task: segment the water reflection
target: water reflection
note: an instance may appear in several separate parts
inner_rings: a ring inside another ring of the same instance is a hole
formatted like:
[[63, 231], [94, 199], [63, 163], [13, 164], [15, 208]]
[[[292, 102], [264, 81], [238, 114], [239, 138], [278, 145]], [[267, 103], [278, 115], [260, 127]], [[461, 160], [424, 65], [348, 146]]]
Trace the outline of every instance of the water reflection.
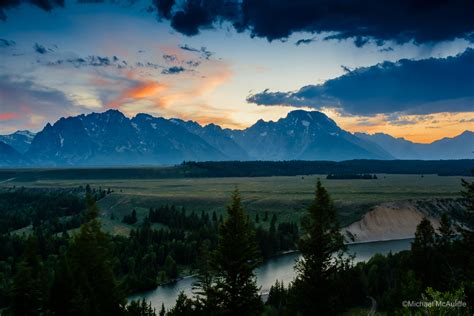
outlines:
[[[298, 253], [289, 253], [270, 259], [263, 264], [256, 271], [258, 285], [260, 286], [263, 293], [267, 292], [277, 279], [281, 281], [286, 285], [295, 277], [294, 264], [299, 255]], [[154, 308], [159, 311], [163, 302], [167, 309], [173, 306], [178, 295], [181, 291], [190, 296], [193, 282], [195, 281], [195, 277], [188, 277], [176, 282], [158, 287], [154, 290], [131, 296], [130, 299], [140, 299], [144, 298], [151, 303]], [[355, 254], [355, 262], [366, 261], [376, 253], [387, 254], [390, 252], [395, 253], [400, 251], [409, 249], [412, 239], [405, 239], [401, 240], [396, 240], [376, 242], [364, 243], [349, 245], [349, 252]]]

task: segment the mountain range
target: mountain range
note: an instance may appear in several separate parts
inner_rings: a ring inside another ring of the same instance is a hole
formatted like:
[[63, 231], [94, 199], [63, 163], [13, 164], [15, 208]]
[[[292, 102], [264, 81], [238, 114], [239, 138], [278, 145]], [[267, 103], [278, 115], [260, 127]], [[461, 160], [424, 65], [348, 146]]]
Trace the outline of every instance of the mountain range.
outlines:
[[463, 133], [455, 137], [449, 138], [447, 137], [428, 144], [415, 143], [402, 138], [396, 138], [387, 134], [379, 133], [373, 134], [371, 135], [363, 133], [355, 133], [356, 136], [364, 140], [373, 142], [377, 144], [382, 148], [389, 152], [398, 159], [418, 159], [422, 160], [443, 159], [470, 159], [474, 158], [474, 132], [470, 131], [464, 131]]
[[337, 161], [355, 159], [443, 159], [472, 158], [473, 132], [466, 132], [454, 138], [446, 138], [430, 144], [418, 144], [384, 134], [369, 135], [360, 133], [352, 134], [338, 127], [336, 123], [321, 112], [297, 110], [276, 121], [266, 121], [260, 120], [245, 130], [224, 129], [214, 124], [202, 126], [194, 121], [156, 117], [146, 114], [138, 114], [130, 119], [117, 110], [109, 110], [102, 113], [94, 113], [60, 119], [52, 125], [48, 123], [37, 135], [27, 131], [19, 131], [13, 134], [0, 137], [0, 166], [86, 166], [175, 164], [184, 161], [255, 160], [332, 160]]

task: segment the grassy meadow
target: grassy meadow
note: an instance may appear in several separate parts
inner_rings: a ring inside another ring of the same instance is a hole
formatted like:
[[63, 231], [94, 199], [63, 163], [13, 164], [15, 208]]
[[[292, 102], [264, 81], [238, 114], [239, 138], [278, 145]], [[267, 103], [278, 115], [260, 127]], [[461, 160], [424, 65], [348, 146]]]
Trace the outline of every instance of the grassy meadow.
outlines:
[[459, 197], [461, 176], [409, 175], [379, 174], [377, 180], [326, 180], [325, 175], [301, 176], [218, 178], [193, 178], [142, 180], [121, 180], [117, 179], [105, 180], [40, 180], [28, 182], [12, 180], [0, 183], [0, 187], [22, 186], [40, 188], [66, 188], [89, 184], [94, 188], [113, 189], [113, 193], [100, 200], [102, 222], [106, 230], [118, 234], [127, 234], [132, 226], [121, 223], [123, 216], [136, 209], [139, 221], [145, 217], [149, 208], [167, 204], [185, 207], [187, 211], [208, 212], [216, 211], [218, 215], [223, 214], [230, 193], [236, 186], [240, 190], [247, 210], [254, 218], [257, 211], [261, 220], [267, 210], [270, 218], [275, 212], [279, 219], [299, 221], [302, 211], [311, 200], [316, 181], [319, 177], [331, 194], [339, 210], [342, 224], [347, 225], [356, 220], [379, 203], [396, 200]]

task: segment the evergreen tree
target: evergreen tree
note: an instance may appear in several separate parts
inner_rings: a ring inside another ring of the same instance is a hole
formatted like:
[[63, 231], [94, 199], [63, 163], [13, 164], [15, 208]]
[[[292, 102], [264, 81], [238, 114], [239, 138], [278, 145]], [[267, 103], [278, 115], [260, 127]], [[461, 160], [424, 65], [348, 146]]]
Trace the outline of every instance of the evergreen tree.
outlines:
[[435, 236], [435, 232], [433, 227], [431, 223], [427, 218], [423, 218], [417, 227], [415, 234], [415, 239], [412, 245], [412, 251], [421, 253], [425, 253], [430, 250], [434, 247]]
[[285, 289], [283, 281], [281, 282], [280, 283], [277, 279], [275, 283], [275, 284], [271, 286], [266, 304], [266, 305], [270, 305], [274, 307], [278, 312], [278, 314], [283, 314], [283, 310], [287, 303], [287, 299], [288, 291]]
[[268, 211], [265, 211], [264, 216], [263, 222], [264, 220], [264, 222], [268, 221]]
[[198, 305], [202, 311], [206, 312], [211, 313], [217, 304], [217, 300], [216, 289], [214, 285], [214, 277], [211, 265], [211, 254], [209, 251], [209, 241], [204, 242], [200, 249], [199, 253], [198, 262], [198, 271], [197, 281], [193, 285], [193, 291], [196, 297], [196, 305]]
[[219, 229], [219, 236], [217, 248], [213, 254], [211, 262], [215, 273], [214, 291], [215, 291], [216, 298], [208, 298], [216, 301], [215, 309], [220, 310], [223, 314], [234, 315], [257, 315], [262, 311], [263, 305], [258, 292], [254, 270], [260, 262], [260, 256], [255, 239], [254, 232], [251, 228], [248, 217], [243, 208], [239, 192], [236, 188], [232, 195], [230, 204], [227, 208], [227, 217]]
[[415, 234], [415, 239], [412, 244], [411, 248], [412, 252], [413, 263], [415, 271], [422, 281], [424, 286], [428, 286], [431, 280], [433, 280], [434, 267], [435, 263], [433, 261], [435, 254], [434, 248], [435, 246], [435, 231], [431, 223], [427, 218], [423, 218], [417, 227]]
[[172, 279], [176, 279], [178, 275], [177, 266], [176, 262], [171, 255], [168, 255], [165, 260], [164, 267], [165, 270], [168, 277], [168, 278]]
[[438, 239], [441, 245], [445, 246], [451, 242], [454, 236], [454, 232], [452, 228], [452, 224], [451, 220], [447, 214], [448, 213], [443, 213], [440, 220], [440, 226], [438, 229], [439, 235]]
[[[62, 272], [67, 274], [65, 275], [58, 274], [57, 278], [65, 278], [70, 279], [70, 284], [65, 284], [67, 292], [69, 286], [72, 290], [71, 297], [61, 299], [67, 299], [68, 315], [119, 315], [123, 314], [123, 306], [125, 305], [124, 294], [120, 289], [113, 272], [111, 262], [111, 258], [109, 253], [107, 236], [101, 231], [100, 224], [96, 217], [98, 213], [98, 208], [88, 192], [86, 196], [87, 213], [86, 218], [91, 219], [81, 226], [80, 232], [74, 237], [67, 254], [67, 270]], [[59, 287], [55, 293], [63, 292]], [[58, 315], [62, 311], [55, 311]], [[56, 296], [50, 299], [55, 300]]]
[[65, 254], [61, 254], [55, 273], [51, 290], [51, 297], [50, 302], [51, 310], [57, 315], [68, 315], [70, 308], [70, 302], [74, 294], [73, 280], [67, 258]]
[[296, 268], [297, 276], [292, 286], [291, 295], [293, 310], [298, 311], [305, 315], [328, 315], [335, 314], [339, 309], [337, 291], [332, 280], [338, 272], [342, 270], [348, 262], [342, 257], [345, 250], [344, 239], [339, 230], [339, 224], [335, 207], [328, 193], [318, 180], [316, 187], [315, 198], [308, 208], [307, 213], [304, 217], [301, 224], [304, 231], [298, 247], [303, 257], [297, 261]]
[[128, 304], [126, 309], [127, 311], [127, 315], [130, 316], [156, 316], [156, 313], [151, 304], [146, 302], [145, 299], [141, 299], [143, 300], [133, 300]]
[[162, 303], [161, 308], [159, 314], [159, 316], [164, 316], [166, 315], [166, 311], [165, 308], [164, 303]]
[[184, 292], [180, 292], [176, 301], [175, 306], [168, 311], [167, 316], [185, 316], [196, 315], [196, 311], [195, 310], [193, 301], [184, 294]]
[[48, 289], [47, 278], [42, 260], [38, 253], [36, 238], [30, 237], [27, 242], [27, 246], [24, 257], [18, 265], [17, 271], [14, 277], [11, 294], [11, 310], [14, 315], [37, 315], [45, 313], [45, 308], [47, 305], [47, 295]]

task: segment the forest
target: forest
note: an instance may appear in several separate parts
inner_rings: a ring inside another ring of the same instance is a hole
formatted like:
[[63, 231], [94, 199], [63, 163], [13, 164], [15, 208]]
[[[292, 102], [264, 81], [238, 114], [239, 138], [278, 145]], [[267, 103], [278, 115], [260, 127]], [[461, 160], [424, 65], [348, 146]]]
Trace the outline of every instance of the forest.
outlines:
[[229, 177], [253, 177], [306, 175], [340, 173], [365, 174], [381, 173], [392, 174], [436, 174], [444, 176], [452, 176], [456, 175], [469, 176], [474, 160], [470, 159], [446, 160], [362, 160], [332, 161], [305, 161], [301, 160], [285, 161], [185, 161], [178, 165], [162, 166], [116, 167], [53, 168], [15, 169], [0, 169], [0, 179], [14, 179], [25, 182], [38, 180], [67, 179], [81, 180], [86, 179], [159, 179], [182, 178]]
[[[355, 264], [346, 253], [346, 241], [340, 230], [337, 210], [328, 191], [317, 181], [313, 200], [307, 208], [301, 223], [284, 222], [266, 212], [250, 217], [244, 208], [237, 188], [231, 195], [225, 216], [205, 212], [197, 213], [172, 205], [161, 205], [149, 209], [148, 216], [127, 236], [111, 235], [103, 232], [98, 216], [100, 210], [96, 202], [112, 192], [101, 188], [82, 187], [66, 190], [47, 190], [12, 188], [1, 192], [0, 233], [0, 312], [5, 315], [305, 315], [366, 314], [368, 298], [377, 302], [377, 311], [389, 315], [471, 315], [474, 311], [474, 234], [470, 228], [474, 227], [474, 183], [463, 181], [463, 199], [467, 206], [467, 222], [461, 227], [455, 225], [448, 214], [444, 213], [436, 230], [426, 218], [420, 222], [410, 250], [384, 256], [376, 255], [368, 261]], [[303, 256], [295, 265], [297, 276], [290, 284], [275, 283], [265, 302], [261, 299], [254, 271], [263, 260], [286, 250], [298, 250]], [[174, 307], [157, 311], [145, 301], [126, 301], [130, 294], [162, 284], [191, 273], [196, 274], [198, 281], [194, 284], [192, 297], [180, 294]], [[456, 306], [420, 304], [414, 307], [403, 302], [434, 302], [455, 302]], [[122, 221], [137, 222], [136, 214], [132, 210]], [[31, 227], [28, 234], [18, 233], [25, 227]]]

